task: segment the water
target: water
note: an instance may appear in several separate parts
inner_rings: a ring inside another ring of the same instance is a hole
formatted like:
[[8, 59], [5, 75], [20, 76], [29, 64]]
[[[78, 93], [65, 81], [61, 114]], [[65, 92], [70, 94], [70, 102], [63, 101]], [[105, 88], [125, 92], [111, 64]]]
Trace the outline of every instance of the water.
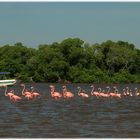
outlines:
[[[64, 99], [57, 101], [51, 100], [50, 93], [49, 84], [42, 83], [40, 84], [33, 84], [36, 90], [42, 94], [42, 98], [31, 101], [24, 100], [19, 103], [15, 103], [11, 102], [8, 98], [4, 96], [4, 88], [0, 88], [0, 138], [140, 138], [140, 97], [126, 97], [122, 99], [107, 99], [92, 97], [86, 100], [84, 100], [77, 96], [77, 86], [79, 85], [88, 92], [92, 91], [89, 84], [81, 84], [67, 85], [68, 89], [74, 92], [76, 98], [69, 100], [64, 100]], [[15, 89], [15, 92], [19, 95], [21, 95], [21, 87], [17, 86], [10, 87], [10, 89]], [[62, 84], [56, 84], [57, 91], [61, 91]], [[127, 85], [133, 89], [136, 87], [140, 88], [139, 85]], [[96, 88], [100, 87], [105, 88], [107, 85], [95, 85]], [[122, 90], [126, 85], [118, 85], [119, 89]], [[26, 84], [27, 88], [29, 88], [30, 84]]]

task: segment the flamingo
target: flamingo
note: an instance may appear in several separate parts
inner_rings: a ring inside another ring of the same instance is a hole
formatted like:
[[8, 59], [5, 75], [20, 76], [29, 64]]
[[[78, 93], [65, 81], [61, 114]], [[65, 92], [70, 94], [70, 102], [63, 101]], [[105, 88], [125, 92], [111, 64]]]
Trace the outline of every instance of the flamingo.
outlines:
[[132, 96], [132, 94], [130, 94], [130, 90], [129, 87], [126, 87], [126, 96]]
[[[114, 92], [109, 93], [110, 95], [110, 96], [114, 97], [121, 98], [122, 95], [119, 93], [118, 94], [118, 90], [116, 86], [112, 87], [114, 88]], [[110, 91], [110, 86], [109, 89]]]
[[12, 97], [14, 94], [12, 90], [11, 91], [7, 93], [7, 88], [8, 90], [7, 86], [3, 86], [5, 87], [5, 96], [8, 96], [11, 101], [12, 99]]
[[98, 88], [100, 96], [103, 97], [109, 97], [109, 95], [107, 93], [106, 95], [104, 89], [101, 93], [101, 88]]
[[130, 96], [133, 96], [132, 91], [130, 88]]
[[121, 98], [121, 94], [117, 92], [119, 91], [118, 90], [117, 87], [113, 87], [115, 88], [115, 97]]
[[39, 93], [35, 92], [34, 91], [34, 87], [32, 85], [31, 90], [31, 92], [32, 96], [36, 98], [37, 97], [41, 96]]
[[71, 92], [66, 90], [68, 89], [67, 88], [64, 84], [63, 89], [63, 94], [64, 98], [73, 98], [74, 96], [75, 95]]
[[6, 87], [5, 92], [5, 96], [8, 96], [9, 97], [11, 101], [16, 102], [20, 101], [22, 98], [14, 94], [14, 90], [11, 90], [11, 91], [7, 93], [7, 86], [4, 87]]
[[59, 100], [62, 96], [62, 94], [58, 92], [55, 91], [55, 86], [51, 85], [50, 84], [51, 93], [51, 97], [57, 100], [58, 98]]
[[17, 102], [21, 100], [22, 98], [17, 95], [14, 94], [12, 97], [15, 102]]
[[78, 92], [78, 96], [80, 96], [84, 98], [89, 98], [89, 95], [81, 91], [81, 87], [77, 87], [79, 91]]
[[96, 96], [98, 98], [100, 96], [99, 92], [95, 91], [94, 90], [94, 85], [89, 86], [92, 87], [91, 94], [92, 96]]
[[108, 88], [108, 92], [109, 96], [114, 97], [115, 97], [120, 95], [116, 95], [116, 90], [117, 90], [115, 86], [112, 88], [114, 88], [114, 92], [110, 92], [110, 87], [109, 86], [105, 87]]
[[129, 87], [126, 87], [126, 96], [129, 96], [130, 92], [129, 94]]
[[[25, 85], [23, 84], [19, 85], [23, 87], [22, 94], [23, 96], [24, 94], [25, 98], [29, 99], [27, 100], [32, 100], [33, 97], [31, 92], [29, 92], [25, 89]], [[24, 93], [24, 91], [25, 91], [25, 92]]]
[[139, 92], [138, 88], [135, 88], [135, 96], [140, 96], [140, 92]]
[[123, 96], [127, 96], [126, 93], [125, 89], [123, 89]]
[[129, 90], [129, 87], [126, 87], [126, 89], [123, 89], [123, 95], [126, 96], [133, 96], [131, 92], [131, 90]]

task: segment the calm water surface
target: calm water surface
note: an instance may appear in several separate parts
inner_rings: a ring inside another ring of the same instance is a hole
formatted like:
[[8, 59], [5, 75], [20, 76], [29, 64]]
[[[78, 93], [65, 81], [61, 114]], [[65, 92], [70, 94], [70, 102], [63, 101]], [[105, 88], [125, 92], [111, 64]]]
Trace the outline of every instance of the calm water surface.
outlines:
[[[81, 85], [80, 86], [90, 94], [91, 89], [89, 84], [68, 84], [67, 88], [75, 93], [75, 98], [70, 100], [64, 100], [64, 99], [57, 101], [51, 100], [50, 93], [49, 84], [42, 83], [40, 84], [33, 84], [36, 90], [42, 94], [42, 96], [40, 99], [36, 99], [32, 101], [28, 101], [24, 99], [19, 103], [15, 103], [11, 102], [8, 98], [4, 96], [4, 88], [0, 88], [0, 138], [140, 138], [140, 97], [126, 97], [122, 99], [104, 99], [102, 98], [98, 99], [95, 97], [91, 97], [87, 100], [84, 100], [77, 96], [77, 86]], [[15, 89], [15, 92], [19, 95], [21, 95], [21, 87], [16, 85], [8, 89]], [[56, 84], [56, 90], [61, 92], [62, 84]], [[140, 88], [140, 85], [128, 85], [129, 87], [133, 89], [136, 87]], [[118, 85], [120, 92], [126, 85]], [[104, 88], [108, 85], [95, 85], [96, 88], [100, 87]], [[26, 84], [27, 88], [29, 88], [31, 84]]]

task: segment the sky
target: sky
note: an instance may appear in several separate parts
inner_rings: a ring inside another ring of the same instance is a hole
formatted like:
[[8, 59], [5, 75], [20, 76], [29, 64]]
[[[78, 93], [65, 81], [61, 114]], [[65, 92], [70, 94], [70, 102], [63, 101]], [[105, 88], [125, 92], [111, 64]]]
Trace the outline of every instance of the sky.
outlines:
[[100, 43], [104, 42], [108, 40], [116, 41], [121, 40], [135, 45], [135, 47], [140, 49], [140, 2], [0, 2], [0, 46], [8, 44], [12, 45], [18, 42], [22, 42], [24, 46], [35, 48], [42, 44], [51, 44], [54, 42], [59, 42], [59, 43], [65, 39], [70, 38], [77, 38], [77, 37], [90, 44]]

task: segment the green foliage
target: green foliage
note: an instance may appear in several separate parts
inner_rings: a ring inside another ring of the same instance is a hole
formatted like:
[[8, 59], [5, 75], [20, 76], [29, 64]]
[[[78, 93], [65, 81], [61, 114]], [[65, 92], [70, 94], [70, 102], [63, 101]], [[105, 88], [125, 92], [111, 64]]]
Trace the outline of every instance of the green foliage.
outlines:
[[63, 80], [71, 81], [75, 83], [140, 83], [140, 50], [135, 48], [133, 44], [127, 42], [121, 41], [114, 42], [109, 40], [100, 44], [92, 44], [84, 43], [84, 41], [78, 38], [68, 38], [59, 43], [55, 42], [51, 44], [47, 44], [39, 45], [37, 49], [29, 48], [25, 46], [19, 42], [13, 45], [6, 45], [0, 48], [0, 71], [7, 71], [11, 72], [11, 76], [16, 76], [23, 81], [30, 82], [32, 78], [34, 82], [57, 82], [60, 78]]

